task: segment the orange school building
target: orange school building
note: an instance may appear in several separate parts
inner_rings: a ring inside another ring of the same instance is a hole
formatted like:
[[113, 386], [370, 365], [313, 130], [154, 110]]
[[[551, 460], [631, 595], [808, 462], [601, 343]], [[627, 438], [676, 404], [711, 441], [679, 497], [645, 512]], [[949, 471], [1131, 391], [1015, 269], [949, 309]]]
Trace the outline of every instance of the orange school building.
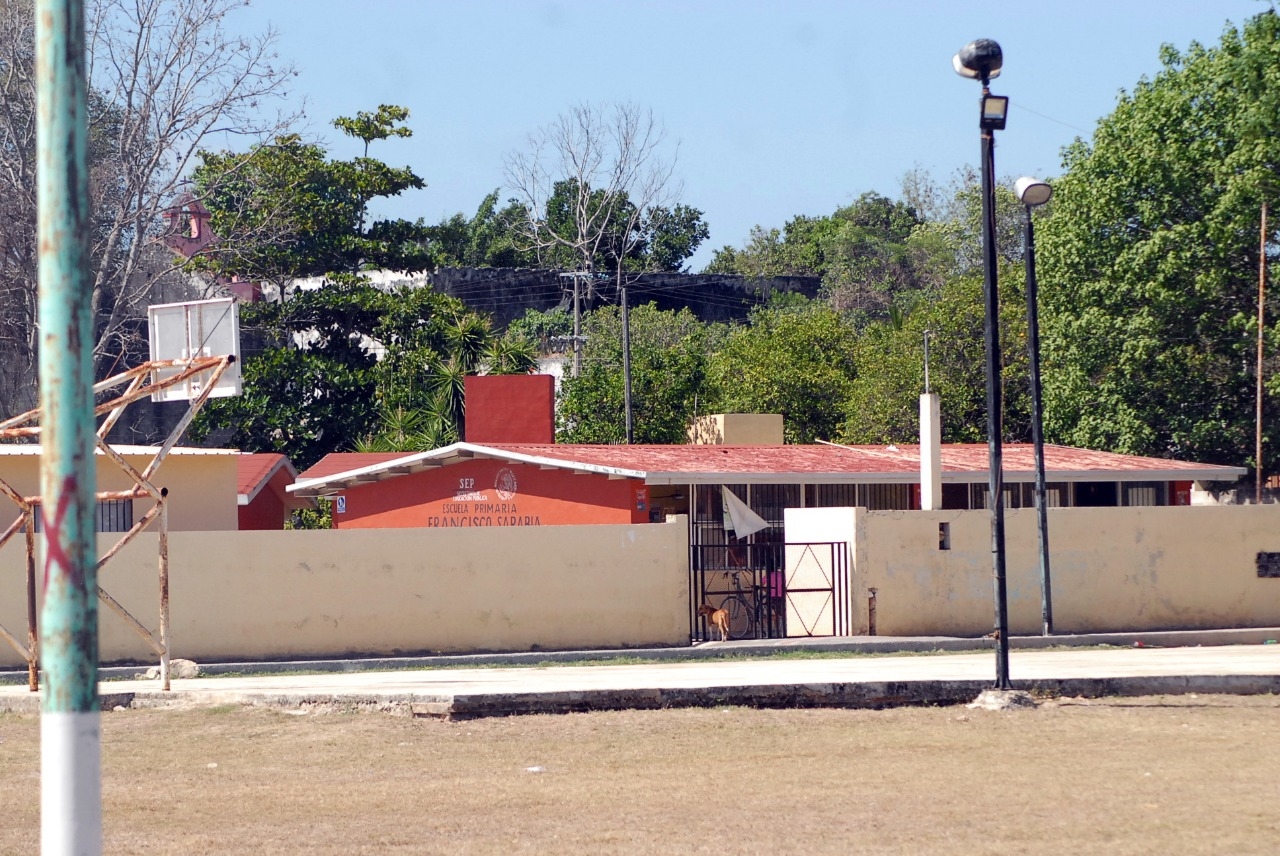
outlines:
[[[785, 507], [860, 507], [876, 510], [920, 509], [920, 446], [783, 445], [778, 419], [772, 439], [732, 440], [727, 436], [687, 445], [578, 445], [553, 443], [554, 388], [551, 376], [467, 377], [466, 441], [426, 452], [333, 453], [302, 473], [288, 491], [295, 497], [329, 497], [333, 502], [335, 528], [469, 528], [658, 522], [670, 514], [688, 514], [692, 544], [725, 543], [720, 493], [729, 489], [771, 526], [782, 527]], [[1159, 505], [1190, 504], [1192, 482], [1231, 482], [1243, 475], [1243, 469], [1051, 446], [1046, 448], [1047, 500], [1051, 507]], [[941, 466], [941, 509], [987, 508], [987, 448], [979, 444], [941, 444], [939, 451]], [[1014, 509], [1033, 505], [1033, 449], [1025, 443], [1005, 446], [1003, 504]]]
[[649, 522], [649, 490], [640, 479], [584, 477], [569, 471], [510, 461], [459, 456], [449, 465], [433, 466], [395, 478], [348, 486], [334, 503], [334, 528], [464, 528]]
[[642, 478], [583, 473], [528, 455], [494, 457], [480, 443], [552, 444], [554, 439], [554, 378], [546, 375], [466, 377], [467, 442], [426, 453], [334, 453], [307, 470], [290, 490], [297, 496], [331, 496], [335, 528], [470, 528], [555, 525], [640, 523], [650, 521], [649, 489]]

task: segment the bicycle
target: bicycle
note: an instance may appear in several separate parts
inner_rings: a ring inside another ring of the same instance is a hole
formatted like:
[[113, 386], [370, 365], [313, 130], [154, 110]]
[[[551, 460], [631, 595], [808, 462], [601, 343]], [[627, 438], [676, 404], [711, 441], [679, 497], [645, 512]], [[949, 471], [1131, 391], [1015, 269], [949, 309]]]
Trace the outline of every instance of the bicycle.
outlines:
[[728, 610], [729, 622], [729, 638], [735, 640], [747, 638], [755, 638], [757, 621], [754, 587], [750, 590], [742, 588], [741, 575], [750, 571], [731, 570], [727, 572], [734, 589], [722, 598], [718, 607]]

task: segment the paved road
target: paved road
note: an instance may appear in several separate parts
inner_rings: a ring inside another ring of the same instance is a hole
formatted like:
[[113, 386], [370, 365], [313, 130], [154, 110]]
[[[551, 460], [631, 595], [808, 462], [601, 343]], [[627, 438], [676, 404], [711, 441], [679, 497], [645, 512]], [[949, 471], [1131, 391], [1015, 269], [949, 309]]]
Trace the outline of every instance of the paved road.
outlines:
[[[173, 680], [171, 693], [160, 693], [157, 681], [106, 681], [99, 686], [108, 703], [263, 703], [287, 706], [344, 702], [435, 705], [431, 712], [447, 713], [606, 708], [706, 703], [823, 704], [951, 701], [994, 679], [994, 655], [967, 653], [808, 659], [722, 660], [624, 665], [406, 670], [316, 674], [282, 674]], [[1079, 649], [1011, 652], [1010, 673], [1015, 684], [1081, 694], [1210, 691], [1266, 692], [1280, 690], [1280, 644], [1184, 648]], [[23, 685], [0, 687], [0, 709], [31, 709], [35, 699]]]

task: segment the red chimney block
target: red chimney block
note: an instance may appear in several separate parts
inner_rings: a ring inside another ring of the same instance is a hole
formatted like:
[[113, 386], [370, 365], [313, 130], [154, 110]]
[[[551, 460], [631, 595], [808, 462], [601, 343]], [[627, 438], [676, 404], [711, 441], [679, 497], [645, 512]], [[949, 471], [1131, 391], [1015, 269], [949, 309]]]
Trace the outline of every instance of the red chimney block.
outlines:
[[555, 392], [554, 377], [550, 375], [488, 375], [465, 377], [465, 441], [476, 443], [514, 443], [547, 444], [554, 442], [554, 410]]

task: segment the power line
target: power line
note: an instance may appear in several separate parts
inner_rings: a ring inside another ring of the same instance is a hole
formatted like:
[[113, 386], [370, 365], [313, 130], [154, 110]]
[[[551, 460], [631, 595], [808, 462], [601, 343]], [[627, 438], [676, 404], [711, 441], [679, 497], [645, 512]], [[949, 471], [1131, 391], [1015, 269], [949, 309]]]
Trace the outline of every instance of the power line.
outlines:
[[1055, 123], [1079, 132], [1088, 136], [1091, 132], [1070, 123], [1060, 120], [1048, 115], [1035, 110], [1020, 102], [1011, 100], [1016, 107], [1041, 118]]

